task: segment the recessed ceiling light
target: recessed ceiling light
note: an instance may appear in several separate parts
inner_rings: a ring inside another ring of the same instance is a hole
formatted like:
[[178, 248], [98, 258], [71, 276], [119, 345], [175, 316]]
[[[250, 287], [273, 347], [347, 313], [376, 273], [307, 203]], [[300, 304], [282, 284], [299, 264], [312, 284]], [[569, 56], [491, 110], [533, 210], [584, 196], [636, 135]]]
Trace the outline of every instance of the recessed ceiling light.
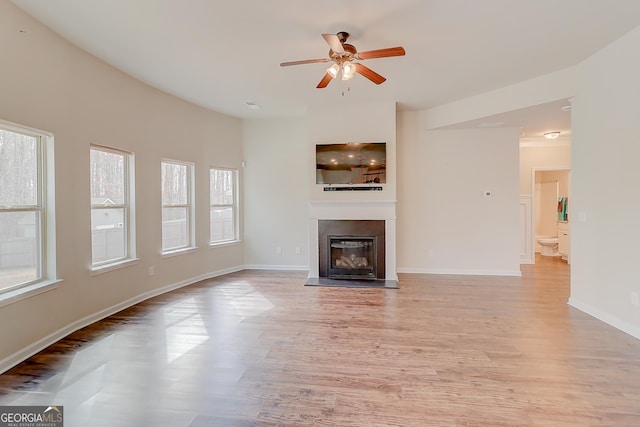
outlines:
[[544, 137], [548, 139], [554, 139], [558, 138], [561, 132], [559, 131], [551, 131], [553, 132], [548, 132], [544, 133]]
[[245, 103], [248, 107], [249, 109], [256, 110], [260, 110], [261, 108], [258, 104], [252, 101], [245, 101]]

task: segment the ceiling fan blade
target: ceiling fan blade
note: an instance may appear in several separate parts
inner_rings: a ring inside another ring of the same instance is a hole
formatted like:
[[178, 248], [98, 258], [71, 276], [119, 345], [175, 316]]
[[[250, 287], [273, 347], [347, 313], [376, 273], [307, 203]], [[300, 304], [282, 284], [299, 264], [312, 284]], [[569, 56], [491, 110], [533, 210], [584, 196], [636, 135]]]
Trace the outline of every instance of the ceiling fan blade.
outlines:
[[285, 62], [281, 63], [280, 66], [287, 66], [298, 65], [316, 63], [322, 63], [331, 61], [331, 59], [327, 58], [323, 58], [321, 59], [314, 59], [304, 60]]
[[345, 53], [344, 49], [341, 42], [340, 41], [339, 37], [335, 34], [322, 34], [322, 36], [330, 47], [333, 52], [338, 54], [342, 54]]
[[356, 58], [363, 60], [377, 58], [389, 57], [398, 56], [404, 56], [406, 53], [403, 47], [399, 46], [400, 47], [396, 47], [374, 50], [356, 53]]
[[326, 73], [318, 84], [317, 87], [318, 88], [326, 88], [333, 78], [329, 73]]
[[377, 73], [364, 65], [359, 63], [355, 63], [356, 68], [356, 72], [360, 74], [374, 83], [378, 85], [386, 81], [386, 78]]

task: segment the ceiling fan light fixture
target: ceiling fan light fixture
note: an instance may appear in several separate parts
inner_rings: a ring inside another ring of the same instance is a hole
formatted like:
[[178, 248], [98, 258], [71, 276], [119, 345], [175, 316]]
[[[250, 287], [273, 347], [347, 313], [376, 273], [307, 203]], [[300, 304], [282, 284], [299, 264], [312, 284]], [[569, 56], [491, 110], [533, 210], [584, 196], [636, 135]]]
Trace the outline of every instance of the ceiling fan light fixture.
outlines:
[[336, 78], [340, 70], [340, 66], [336, 63], [335, 62], [332, 66], [327, 69], [327, 73], [333, 78]]
[[342, 80], [348, 80], [352, 78], [354, 76], [356, 68], [355, 66], [356, 65], [351, 62], [345, 62], [342, 67]]
[[349, 79], [353, 78], [353, 74], [349, 75], [344, 73], [342, 75], [342, 80], [344, 81], [351, 80]]
[[548, 132], [544, 133], [544, 137], [547, 139], [554, 139], [558, 138], [561, 132], [559, 131], [551, 131], [553, 132]]

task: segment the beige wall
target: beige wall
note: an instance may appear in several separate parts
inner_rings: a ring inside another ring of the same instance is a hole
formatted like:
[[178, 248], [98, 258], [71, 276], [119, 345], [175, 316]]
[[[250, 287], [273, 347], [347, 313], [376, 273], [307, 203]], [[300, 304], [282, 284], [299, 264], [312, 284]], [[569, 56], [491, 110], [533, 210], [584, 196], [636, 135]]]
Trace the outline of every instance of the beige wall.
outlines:
[[[296, 255], [294, 251], [308, 231], [309, 224], [300, 223], [300, 219], [309, 217], [308, 201], [316, 197], [332, 197], [350, 201], [357, 197], [377, 197], [381, 200], [397, 200], [397, 263], [399, 271], [474, 274], [519, 274], [518, 209], [518, 129], [463, 131], [426, 131], [418, 112], [397, 113], [397, 120], [377, 120], [380, 126], [372, 128], [365, 119], [372, 114], [388, 115], [388, 105], [354, 106], [342, 131], [331, 135], [312, 129], [325, 127], [329, 118], [321, 111], [312, 110], [308, 119], [246, 120], [244, 135], [247, 209], [246, 218], [247, 241], [246, 263], [251, 266], [296, 268], [309, 268], [305, 258]], [[383, 192], [342, 192], [335, 195], [326, 196], [316, 188], [313, 172], [313, 141], [331, 142], [350, 139], [375, 138], [388, 141], [390, 151], [397, 159], [396, 176], [396, 197], [389, 185]], [[360, 127], [354, 125], [358, 113], [365, 118]], [[304, 165], [296, 161], [304, 152], [308, 158]], [[482, 196], [484, 190], [492, 190], [493, 196], [487, 199]], [[344, 110], [337, 108], [337, 114], [345, 117]], [[280, 254], [276, 253], [277, 246], [283, 250]]]
[[572, 280], [570, 304], [635, 336], [640, 338], [640, 307], [632, 303], [634, 294], [640, 294], [640, 282], [638, 278], [638, 244], [640, 237], [638, 222], [640, 215], [640, 193], [637, 188], [640, 181], [640, 169], [637, 164], [640, 157], [640, 145], [637, 138], [640, 133], [640, 104], [637, 99], [640, 94], [640, 57], [637, 53], [640, 45], [640, 26], [581, 64], [579, 79], [583, 87], [572, 101], [573, 139], [571, 189], [571, 276]]
[[[64, 281], [56, 289], [0, 308], [0, 371], [59, 335], [143, 297], [204, 277], [239, 268], [243, 266], [243, 248], [242, 244], [219, 248], [208, 248], [208, 168], [212, 165], [239, 168], [242, 157], [241, 121], [197, 107], [139, 82], [72, 46], [6, 1], [0, 3], [0, 37], [2, 48], [0, 59], [0, 119], [51, 132], [55, 138], [56, 217], [58, 277]], [[89, 144], [98, 144], [135, 152], [138, 264], [100, 275], [90, 275]], [[160, 255], [160, 158], [168, 158], [194, 162], [196, 167], [196, 252], [167, 258]], [[155, 276], [149, 276], [147, 268], [155, 266]]]
[[[426, 130], [418, 112], [399, 113], [398, 162], [398, 264], [399, 272], [514, 275], [520, 274], [519, 256], [518, 129], [440, 130]], [[483, 196], [486, 191], [492, 192], [490, 197]]]
[[303, 118], [289, 118], [285, 119], [249, 120], [244, 121], [244, 148], [246, 164], [244, 188], [245, 200], [245, 264], [250, 268], [308, 269], [308, 188], [309, 170], [314, 168], [308, 161], [309, 146], [307, 120]]

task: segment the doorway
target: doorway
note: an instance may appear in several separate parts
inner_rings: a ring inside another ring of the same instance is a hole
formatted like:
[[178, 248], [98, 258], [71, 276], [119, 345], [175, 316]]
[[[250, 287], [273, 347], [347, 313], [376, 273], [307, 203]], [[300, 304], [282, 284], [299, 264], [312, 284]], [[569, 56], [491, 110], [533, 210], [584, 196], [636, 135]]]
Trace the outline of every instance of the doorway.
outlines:
[[532, 168], [532, 204], [531, 208], [532, 216], [532, 254], [541, 253], [541, 248], [537, 239], [554, 237], [558, 238], [558, 256], [570, 264], [570, 216], [569, 212], [570, 206], [570, 168]]

